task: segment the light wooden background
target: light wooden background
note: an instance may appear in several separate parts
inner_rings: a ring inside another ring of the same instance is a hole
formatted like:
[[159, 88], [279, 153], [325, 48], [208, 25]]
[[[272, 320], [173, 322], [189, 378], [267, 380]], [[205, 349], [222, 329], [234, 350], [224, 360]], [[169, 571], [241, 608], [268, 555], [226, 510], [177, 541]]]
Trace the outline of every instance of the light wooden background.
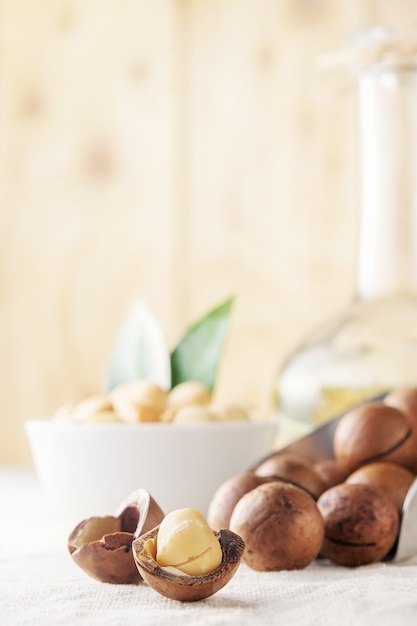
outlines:
[[316, 77], [315, 60], [319, 54], [345, 46], [354, 30], [377, 22], [390, 25], [408, 21], [417, 11], [414, 0], [110, 0], [0, 0], [0, 444], [0, 462], [27, 462], [30, 456], [23, 428], [25, 418], [50, 414], [58, 405], [99, 390], [116, 331], [134, 297], [144, 296], [163, 325], [172, 346], [189, 324], [233, 292], [237, 297], [231, 333], [218, 380], [217, 395], [223, 399], [242, 399], [270, 409], [275, 374], [286, 355], [316, 322], [345, 306], [354, 295], [358, 216], [356, 170], [356, 136], [354, 96], [335, 98]]

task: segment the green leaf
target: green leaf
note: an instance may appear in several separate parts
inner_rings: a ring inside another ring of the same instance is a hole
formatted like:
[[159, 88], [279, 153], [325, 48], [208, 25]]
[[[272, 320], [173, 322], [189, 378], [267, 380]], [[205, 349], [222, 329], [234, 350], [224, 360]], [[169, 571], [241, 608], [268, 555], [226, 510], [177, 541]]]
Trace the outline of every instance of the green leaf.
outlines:
[[234, 299], [232, 297], [214, 309], [191, 327], [185, 334], [171, 354], [171, 388], [188, 380], [198, 381], [206, 385], [213, 391], [217, 371], [227, 334], [230, 314]]
[[121, 383], [147, 378], [164, 388], [169, 389], [171, 380], [170, 363], [170, 356], [164, 333], [159, 323], [143, 300], [138, 299], [130, 309], [117, 337], [107, 371], [106, 382], [106, 388], [108, 392]]

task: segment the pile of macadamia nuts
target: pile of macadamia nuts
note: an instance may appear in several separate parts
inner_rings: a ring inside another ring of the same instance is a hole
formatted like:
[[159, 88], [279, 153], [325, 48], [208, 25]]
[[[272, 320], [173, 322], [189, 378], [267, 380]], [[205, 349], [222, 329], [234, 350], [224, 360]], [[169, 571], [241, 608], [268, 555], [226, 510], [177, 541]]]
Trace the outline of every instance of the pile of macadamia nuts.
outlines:
[[187, 381], [179, 384], [167, 391], [157, 384], [147, 379], [141, 379], [134, 381], [120, 384], [107, 394], [90, 396], [71, 406], [60, 407], [52, 418], [56, 420], [67, 420], [77, 423], [145, 423], [156, 422], [180, 424], [190, 423], [252, 420], [259, 419], [259, 415], [251, 408], [238, 403], [221, 405], [213, 403], [211, 390], [205, 385], [197, 381]]
[[[281, 450], [262, 459], [254, 469], [231, 477], [218, 488], [211, 501], [206, 518], [193, 509], [183, 509], [165, 514], [147, 490], [140, 489], [130, 494], [113, 515], [85, 519], [75, 526], [68, 539], [68, 548], [72, 558], [88, 575], [102, 582], [121, 584], [135, 584], [144, 580], [157, 592], [173, 600], [194, 601], [208, 597], [222, 588], [231, 580], [242, 561], [258, 572], [302, 569], [319, 557], [340, 566], [353, 567], [388, 560], [394, 556], [400, 529], [404, 500], [417, 474], [417, 389], [391, 391], [381, 402], [368, 402], [350, 410], [338, 421], [333, 438], [333, 457], [315, 462]], [[172, 400], [159, 410], [177, 412], [183, 405]], [[203, 390], [193, 383], [192, 390]]]
[[212, 529], [228, 528], [243, 538], [245, 545], [243, 559], [252, 569], [260, 571], [274, 571], [304, 568], [318, 557], [341, 566], [352, 567], [388, 560], [394, 555], [401, 525], [402, 509], [405, 497], [417, 474], [417, 389], [393, 390], [380, 402], [365, 403], [348, 411], [338, 422], [333, 439], [333, 457], [317, 462], [279, 451], [263, 459], [253, 470], [231, 477], [217, 489], [210, 503], [207, 520]]

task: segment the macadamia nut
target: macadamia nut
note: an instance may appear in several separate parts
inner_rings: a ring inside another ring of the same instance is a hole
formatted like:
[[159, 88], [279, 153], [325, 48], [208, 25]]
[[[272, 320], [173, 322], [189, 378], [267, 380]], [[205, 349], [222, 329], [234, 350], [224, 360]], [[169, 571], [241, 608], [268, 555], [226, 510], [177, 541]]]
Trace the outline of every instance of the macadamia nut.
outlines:
[[324, 491], [325, 485], [311, 464], [302, 458], [293, 454], [277, 452], [258, 465], [255, 470], [256, 475], [267, 477], [272, 476], [290, 481], [298, 486], [306, 490], [316, 498]]
[[242, 537], [246, 545], [243, 559], [252, 568], [259, 571], [270, 571], [300, 569], [305, 567], [316, 558], [321, 548], [324, 532], [323, 519], [312, 496], [302, 489], [292, 484], [277, 480], [261, 485], [250, 491], [238, 501], [233, 511], [230, 522], [230, 530]]
[[208, 508], [207, 519], [208, 523], [213, 530], [219, 530], [229, 528], [230, 520], [233, 510], [239, 500], [247, 493], [256, 487], [268, 481], [271, 478], [259, 476], [252, 472], [248, 472], [233, 476], [220, 485], [214, 494], [211, 500]]
[[344, 483], [331, 488], [323, 493], [317, 503], [324, 520], [325, 536], [320, 553], [324, 557], [339, 565], [353, 567], [377, 562], [385, 558], [397, 539], [399, 524], [399, 518], [397, 510], [391, 498], [381, 491], [364, 484], [348, 484]]
[[113, 405], [118, 415], [125, 421], [130, 423], [141, 422], [155, 422], [160, 421], [161, 416], [166, 407], [167, 399], [167, 392], [156, 384], [149, 380], [144, 379], [132, 382], [120, 384], [109, 394], [109, 398]]
[[408, 420], [402, 411], [379, 402], [364, 404], [351, 410], [344, 415], [337, 426], [334, 437], [334, 454], [337, 460], [349, 471], [353, 471], [363, 465], [369, 463], [383, 460], [397, 463], [409, 467], [415, 463], [415, 452], [410, 438], [412, 430]]
[[210, 403], [211, 399], [211, 390], [205, 385], [197, 381], [193, 381], [186, 381], [177, 385], [170, 390], [167, 397], [169, 407], [179, 408], [190, 404], [197, 405], [205, 405]]
[[346, 484], [365, 484], [382, 491], [392, 499], [399, 513], [401, 513], [404, 501], [409, 488], [416, 477], [411, 471], [404, 467], [393, 463], [385, 462], [375, 462], [361, 467], [351, 474], [346, 480]]
[[202, 515], [198, 511], [188, 508], [173, 511], [166, 516], [160, 525], [157, 538], [156, 560], [159, 566], [174, 568], [185, 574], [192, 576], [202, 576], [214, 571], [222, 562], [222, 551], [218, 540]]

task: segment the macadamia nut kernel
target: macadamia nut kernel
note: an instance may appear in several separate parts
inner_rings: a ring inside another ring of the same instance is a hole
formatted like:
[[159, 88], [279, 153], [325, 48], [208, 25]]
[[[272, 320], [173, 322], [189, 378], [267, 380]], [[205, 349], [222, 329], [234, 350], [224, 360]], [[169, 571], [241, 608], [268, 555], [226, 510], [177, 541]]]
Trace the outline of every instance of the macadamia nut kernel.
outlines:
[[157, 540], [156, 562], [162, 567], [172, 567], [187, 575], [196, 576], [201, 576], [211, 572], [220, 565], [222, 558], [222, 551], [218, 540], [202, 515], [194, 509], [187, 508], [173, 511], [166, 516], [160, 525]]
[[[133, 554], [136, 566], [144, 580], [157, 592], [166, 597], [179, 601], [196, 601], [211, 596], [226, 585], [234, 575], [239, 566], [245, 546], [243, 539], [239, 536], [227, 529], [215, 532], [208, 527], [205, 521], [201, 522], [201, 514], [192, 509], [174, 511], [168, 517], [161, 541], [163, 555], [158, 555], [162, 562], [172, 563], [176, 565], [161, 565], [157, 560], [160, 525], [140, 536], [133, 543]], [[182, 538], [177, 536], [178, 527], [191, 518], [192, 527], [196, 521], [196, 527], [202, 526], [201, 537], [195, 537], [195, 528], [188, 530]], [[212, 553], [208, 563], [203, 549]], [[183, 559], [187, 572], [179, 568]], [[221, 553], [213, 542], [213, 538], [218, 544]], [[185, 539], [189, 533], [189, 540]], [[161, 544], [158, 549], [161, 553]]]
[[209, 406], [195, 405], [188, 405], [178, 409], [175, 414], [173, 418], [173, 423], [182, 424], [192, 423], [196, 423], [217, 422], [218, 418], [216, 414], [211, 410]]
[[110, 392], [109, 397], [118, 415], [125, 421], [129, 423], [142, 422], [155, 422], [159, 421], [162, 414], [166, 407], [167, 401], [167, 392], [156, 384], [149, 380], [144, 379], [132, 382], [120, 384]]
[[205, 405], [210, 403], [211, 399], [211, 390], [205, 385], [197, 381], [193, 381], [186, 381], [177, 385], [170, 390], [168, 394], [168, 407], [179, 408], [191, 404]]

